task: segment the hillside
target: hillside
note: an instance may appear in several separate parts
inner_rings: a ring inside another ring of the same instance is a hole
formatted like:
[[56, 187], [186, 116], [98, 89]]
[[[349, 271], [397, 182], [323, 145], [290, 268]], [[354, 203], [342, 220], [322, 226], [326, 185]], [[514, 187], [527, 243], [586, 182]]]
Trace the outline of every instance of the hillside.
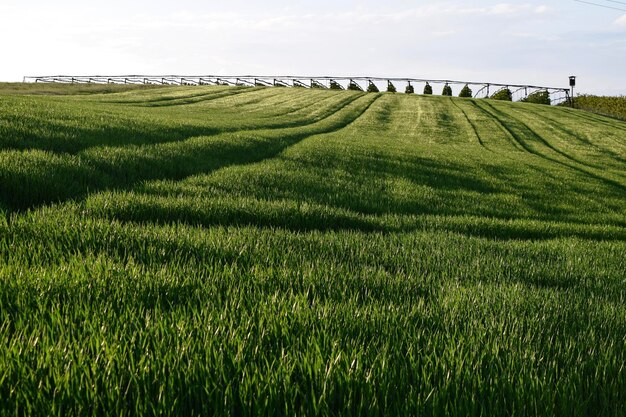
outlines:
[[62, 96], [0, 93], [0, 243], [0, 415], [84, 415], [506, 415], [619, 416], [626, 398], [626, 280], [626, 122], [567, 108], [448, 97], [319, 90], [230, 87], [174, 87]]

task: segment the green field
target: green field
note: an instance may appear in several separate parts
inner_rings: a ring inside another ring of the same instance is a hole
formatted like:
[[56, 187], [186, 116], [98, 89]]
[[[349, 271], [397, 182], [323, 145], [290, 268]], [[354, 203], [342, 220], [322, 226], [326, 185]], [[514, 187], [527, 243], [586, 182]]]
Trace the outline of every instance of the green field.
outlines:
[[275, 88], [191, 87], [73, 90], [35, 86], [37, 96], [14, 86], [0, 86], [0, 416], [135, 415], [257, 416], [264, 415], [491, 416], [624, 416], [626, 389], [626, 123], [570, 108], [434, 96]]

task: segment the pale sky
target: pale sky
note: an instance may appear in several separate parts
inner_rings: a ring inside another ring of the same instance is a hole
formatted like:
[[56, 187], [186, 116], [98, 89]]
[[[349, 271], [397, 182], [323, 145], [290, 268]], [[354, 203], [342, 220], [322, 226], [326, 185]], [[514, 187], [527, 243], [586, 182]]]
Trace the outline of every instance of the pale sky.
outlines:
[[173, 1], [153, 0], [92, 2], [87, 0], [0, 0], [0, 81], [21, 81], [24, 75], [121, 75], [125, 74], [236, 75], [306, 75], [406, 77], [462, 80], [567, 87], [569, 75], [578, 75], [578, 92], [598, 94], [626, 95], [626, 1], [589, 0], [618, 10], [595, 6], [571, 0], [499, 1], [318, 0], [214, 1], [182, 0]]

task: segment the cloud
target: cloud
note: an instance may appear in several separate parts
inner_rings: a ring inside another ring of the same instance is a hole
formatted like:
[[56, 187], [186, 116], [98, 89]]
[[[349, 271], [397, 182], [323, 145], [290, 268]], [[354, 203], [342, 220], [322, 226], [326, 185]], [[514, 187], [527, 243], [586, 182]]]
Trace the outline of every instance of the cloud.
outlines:
[[614, 23], [619, 26], [626, 26], [626, 14], [624, 14], [624, 15], [617, 19]]
[[455, 30], [448, 30], [446, 31], [433, 31], [431, 34], [435, 37], [446, 37], [453, 36], [457, 34], [457, 31]]
[[291, 29], [307, 23], [322, 24], [355, 24], [412, 22], [418, 20], [428, 20], [432, 18], [460, 17], [469, 15], [489, 17], [494, 15], [505, 16], [518, 16], [522, 14], [543, 14], [550, 9], [546, 6], [540, 6], [536, 7], [528, 3], [517, 4], [507, 3], [499, 3], [488, 7], [470, 7], [458, 4], [435, 4], [394, 11], [365, 8], [358, 10], [331, 13], [272, 15], [248, 14], [244, 11], [227, 13], [197, 13], [186, 11], [180, 11], [172, 14], [164, 20], [160, 19], [151, 21], [153, 25], [172, 26], [191, 26], [200, 25], [206, 27], [239, 27], [249, 29], [273, 29], [284, 28]]
[[499, 3], [492, 6], [486, 7], [469, 7], [464, 5], [436, 4], [430, 5], [387, 13], [377, 13], [372, 11], [357, 13], [349, 13], [336, 15], [340, 17], [355, 17], [361, 20], [383, 19], [394, 21], [399, 21], [418, 18], [426, 18], [433, 17], [475, 15], [479, 16], [502, 15], [515, 15], [528, 12], [532, 10], [532, 6], [527, 3], [519, 4], [503, 3]]
[[503, 14], [516, 14], [523, 11], [529, 7], [528, 5], [515, 5], [507, 3], [501, 3], [485, 9], [488, 14], [502, 15]]
[[537, 41], [544, 42], [553, 42], [562, 40], [562, 37], [560, 36], [548, 34], [544, 34], [532, 32], [510, 32], [509, 35], [516, 38], [520, 38]]
[[536, 7], [535, 6], [534, 12], [537, 14], [545, 14], [551, 12], [552, 10], [553, 9], [546, 5], [541, 5]]

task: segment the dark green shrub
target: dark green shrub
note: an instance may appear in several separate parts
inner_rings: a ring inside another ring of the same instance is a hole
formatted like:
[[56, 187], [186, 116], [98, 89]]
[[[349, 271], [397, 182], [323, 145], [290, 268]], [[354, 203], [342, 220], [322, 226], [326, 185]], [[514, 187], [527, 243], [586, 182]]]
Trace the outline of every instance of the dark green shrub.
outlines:
[[432, 86], [427, 82], [424, 88], [423, 94], [428, 95], [432, 95], [433, 93]]
[[462, 89], [459, 94], [459, 97], [470, 98], [473, 96], [473, 93], [470, 87], [466, 84]]
[[326, 89], [326, 87], [324, 85], [317, 81], [313, 80], [311, 80], [311, 88], [314, 89]]
[[414, 87], [410, 84], [406, 85], [405, 94], [414, 94], [415, 92], [415, 91]]
[[523, 102], [538, 104], [550, 105], [551, 103], [550, 95], [549, 95], [548, 91], [538, 91], [533, 93], [532, 93], [526, 97], [521, 100]]
[[379, 91], [378, 87], [372, 82], [370, 80], [367, 88], [367, 92], [374, 93], [378, 93]]
[[333, 80], [330, 81], [330, 87], [328, 87], [332, 90], [343, 90], [344, 88], [337, 82]]
[[[577, 95], [574, 100], [574, 107], [583, 110], [611, 117], [617, 118], [622, 120], [626, 120], [626, 96], [597, 96], [584, 94], [582, 95]], [[571, 100], [567, 100], [558, 105], [565, 106], [571, 106]]]
[[355, 82], [356, 81], [351, 80], [347, 88], [347, 90], [356, 91], [363, 91], [363, 90], [360, 85]]
[[452, 90], [450, 86], [446, 83], [444, 87], [443, 86], [442, 95], [445, 96], [452, 96]]
[[499, 90], [490, 97], [490, 98], [495, 100], [512, 101], [512, 93], [510, 89], [508, 88], [504, 88]]
[[398, 92], [397, 91], [396, 88], [393, 83], [390, 82], [392, 81], [388, 81], [387, 90], [387, 92], [394, 93]]

